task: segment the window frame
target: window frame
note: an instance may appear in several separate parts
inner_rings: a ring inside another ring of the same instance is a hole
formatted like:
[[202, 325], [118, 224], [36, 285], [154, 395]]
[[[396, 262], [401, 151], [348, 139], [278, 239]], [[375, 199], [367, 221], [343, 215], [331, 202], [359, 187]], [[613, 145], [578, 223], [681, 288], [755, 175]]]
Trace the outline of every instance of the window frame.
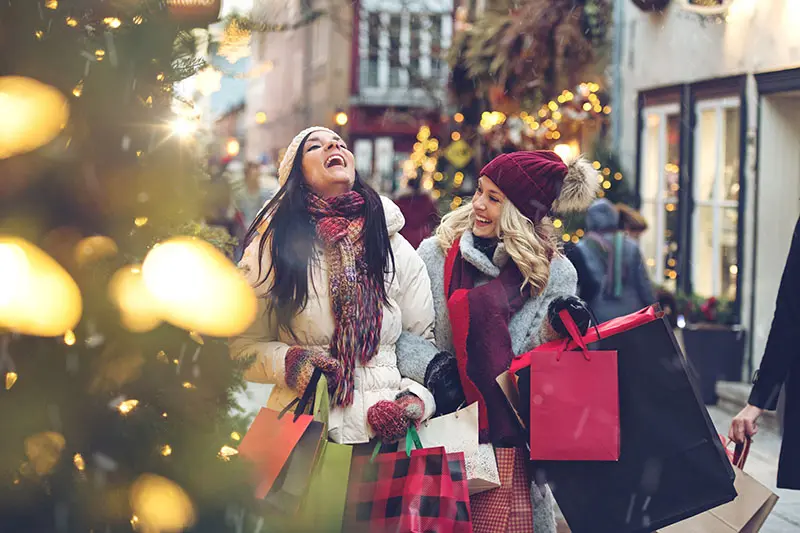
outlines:
[[[644, 152], [644, 141], [647, 125], [647, 117], [656, 115], [660, 118], [658, 134], [658, 174], [655, 197], [645, 199], [642, 194], [646, 172], [646, 159], [643, 153], [639, 161], [639, 176], [638, 191], [640, 199], [640, 204], [653, 204], [656, 208], [656, 218], [653, 227], [648, 228], [647, 232], [653, 232], [656, 236], [656, 260], [654, 281], [660, 285], [664, 284], [665, 264], [666, 255], [663, 250], [667, 242], [665, 237], [666, 223], [666, 205], [670, 203], [676, 203], [679, 211], [682, 207], [680, 193], [673, 196], [665, 196], [667, 153], [667, 118], [674, 115], [681, 119], [681, 106], [679, 102], [672, 103], [661, 103], [643, 106], [640, 111], [641, 122], [639, 134], [641, 139], [639, 148], [640, 152]], [[684, 253], [679, 233], [678, 237], [680, 252]], [[679, 127], [679, 137], [683, 137], [683, 131]], [[680, 157], [680, 138], [678, 144]], [[675, 278], [676, 288], [679, 282]], [[679, 167], [683, 167], [682, 159]], [[676, 274], [680, 272], [675, 268]]]
[[[696, 120], [692, 138], [693, 150], [691, 196], [692, 200], [691, 225], [693, 232], [699, 228], [700, 208], [712, 208], [712, 297], [722, 297], [721, 257], [722, 227], [722, 217], [725, 209], [737, 209], [737, 269], [742, 261], [740, 240], [744, 237], [740, 231], [741, 225], [738, 219], [742, 217], [742, 178], [741, 171], [743, 156], [741, 139], [743, 122], [741, 99], [737, 96], [698, 98], [693, 102]], [[739, 187], [737, 200], [725, 200], [723, 192], [725, 159], [723, 138], [725, 133], [722, 128], [724, 119], [724, 113], [730, 109], [737, 109], [739, 113], [739, 144], [736, 148], [738, 152], [739, 166], [737, 170], [737, 180]], [[714, 149], [715, 159], [715, 170], [714, 185], [711, 200], [700, 199], [700, 153], [702, 140], [698, 132], [699, 118], [703, 111], [714, 110], [716, 133]], [[698, 239], [693, 239], [690, 248], [691, 258], [698, 257]], [[690, 277], [694, 286], [696, 270], [701, 267], [692, 260]], [[741, 272], [737, 270], [736, 291], [736, 302], [740, 299], [739, 293]]]

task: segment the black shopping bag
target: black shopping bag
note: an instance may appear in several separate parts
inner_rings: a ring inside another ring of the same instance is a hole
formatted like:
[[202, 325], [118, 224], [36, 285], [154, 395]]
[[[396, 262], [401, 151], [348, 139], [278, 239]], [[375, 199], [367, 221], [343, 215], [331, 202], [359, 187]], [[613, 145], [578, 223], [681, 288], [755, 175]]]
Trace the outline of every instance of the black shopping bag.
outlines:
[[[599, 327], [600, 341], [591, 329], [588, 335], [591, 350], [614, 350], [618, 352], [621, 447], [619, 462], [553, 461], [531, 463], [538, 480], [547, 481], [573, 533], [649, 533], [733, 500], [737, 496], [733, 485], [735, 474], [701, 398], [698, 387], [669, 325], [656, 307], [639, 312], [652, 315], [652, 320], [637, 318], [635, 327]], [[520, 371], [520, 395], [525, 393], [525, 375]]]

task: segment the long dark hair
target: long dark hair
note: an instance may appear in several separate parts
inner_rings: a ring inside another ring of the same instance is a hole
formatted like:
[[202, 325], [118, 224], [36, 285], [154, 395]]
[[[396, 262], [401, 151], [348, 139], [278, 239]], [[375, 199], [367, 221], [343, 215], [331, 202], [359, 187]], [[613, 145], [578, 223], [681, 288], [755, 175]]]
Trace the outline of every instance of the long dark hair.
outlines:
[[[302, 159], [307, 136], [299, 145], [287, 180], [272, 199], [260, 211], [250, 226], [245, 237], [245, 249], [258, 235], [258, 230], [266, 219], [269, 225], [260, 238], [258, 253], [259, 283], [264, 283], [271, 273], [274, 277], [269, 296], [271, 308], [275, 313], [279, 327], [291, 332], [290, 321], [305, 308], [309, 298], [308, 273], [310, 264], [319, 259], [315, 253], [316, 229], [308, 211], [306, 196], [309, 192], [302, 170]], [[356, 172], [353, 190], [361, 194], [365, 201], [363, 237], [365, 249], [364, 258], [368, 275], [378, 289], [380, 298], [384, 303], [388, 302], [385, 285], [385, 274], [394, 274], [395, 264], [382, 202], [377, 192], [367, 185]], [[262, 272], [263, 253], [270, 241], [270, 266], [266, 273]]]

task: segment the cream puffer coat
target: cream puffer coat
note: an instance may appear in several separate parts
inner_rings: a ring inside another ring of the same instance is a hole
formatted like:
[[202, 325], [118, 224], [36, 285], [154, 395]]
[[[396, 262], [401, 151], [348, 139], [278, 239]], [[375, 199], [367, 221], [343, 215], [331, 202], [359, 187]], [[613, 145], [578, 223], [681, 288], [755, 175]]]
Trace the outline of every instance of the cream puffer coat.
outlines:
[[[426, 368], [424, 360], [413, 351], [397, 353], [396, 345], [401, 333], [429, 341], [433, 340], [434, 313], [430, 282], [425, 265], [412, 247], [399, 233], [405, 221], [398, 207], [388, 199], [382, 198], [385, 215], [396, 267], [396, 275], [387, 275], [387, 294], [389, 301], [384, 308], [379, 352], [366, 366], [356, 361], [354, 403], [350, 406], [333, 408], [330, 415], [329, 438], [337, 443], [355, 444], [368, 442], [374, 435], [366, 419], [367, 409], [381, 400], [393, 400], [398, 393], [407, 390], [422, 398], [425, 404], [425, 418], [429, 418], [436, 411], [433, 396], [422, 384]], [[259, 298], [259, 319], [242, 335], [230, 340], [231, 356], [235, 358], [255, 357], [255, 361], [245, 374], [247, 381], [276, 384], [266, 406], [279, 411], [296, 397], [296, 393], [286, 385], [284, 357], [291, 345], [328, 350], [333, 335], [335, 323], [328, 291], [328, 269], [323, 260], [310, 268], [308, 305], [292, 320], [292, 328], [298, 339], [293, 339], [291, 334], [278, 328], [267, 304], [271, 285], [271, 278], [262, 284], [258, 283], [270, 269], [269, 246], [265, 247], [260, 277], [258, 265], [258, 250], [260, 238], [255, 238], [247, 248], [239, 265]], [[402, 359], [403, 377], [398, 369], [398, 359]], [[323, 251], [320, 246], [318, 251], [323, 258]]]

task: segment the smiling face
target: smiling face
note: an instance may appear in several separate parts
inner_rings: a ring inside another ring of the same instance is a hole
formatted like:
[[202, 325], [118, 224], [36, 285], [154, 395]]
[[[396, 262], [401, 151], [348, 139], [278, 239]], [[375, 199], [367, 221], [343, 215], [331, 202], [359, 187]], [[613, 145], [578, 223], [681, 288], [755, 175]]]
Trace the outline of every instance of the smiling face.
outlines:
[[315, 194], [324, 198], [334, 197], [348, 192], [352, 189], [355, 179], [355, 170], [354, 157], [340, 137], [325, 131], [318, 131], [310, 134], [303, 147], [302, 164], [302, 169], [306, 184]]
[[477, 189], [472, 201], [472, 207], [475, 218], [473, 229], [473, 234], [478, 237], [487, 238], [495, 238], [499, 236], [499, 225], [506, 197], [504, 193], [486, 176], [481, 176], [478, 181]]

